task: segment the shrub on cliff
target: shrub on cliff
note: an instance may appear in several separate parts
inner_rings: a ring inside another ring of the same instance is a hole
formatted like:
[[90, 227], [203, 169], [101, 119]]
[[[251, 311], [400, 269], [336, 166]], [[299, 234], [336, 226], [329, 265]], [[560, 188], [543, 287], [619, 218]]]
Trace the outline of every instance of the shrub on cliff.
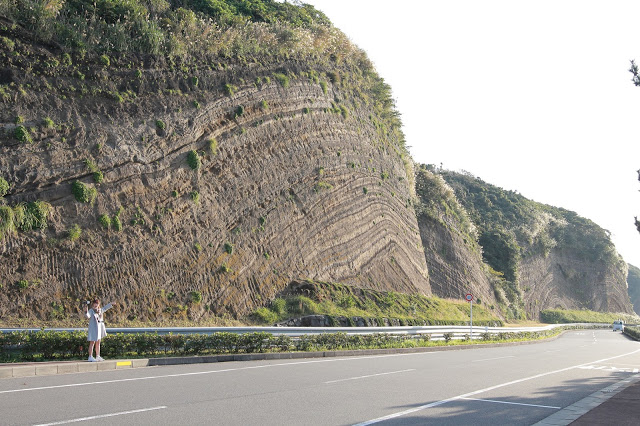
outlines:
[[191, 149], [188, 153], [187, 158], [187, 162], [190, 168], [194, 170], [198, 170], [201, 166], [201, 160], [200, 156], [197, 151]]
[[8, 182], [1, 176], [0, 177], [0, 198], [4, 197], [8, 192], [10, 187]]
[[19, 229], [25, 232], [35, 229], [43, 229], [47, 228], [48, 224], [47, 222], [48, 216], [51, 210], [51, 206], [49, 203], [42, 201], [29, 202], [26, 206], [19, 206], [18, 208], [22, 210], [21, 214], [16, 212], [15, 219], [22, 218], [18, 225]]
[[79, 202], [92, 204], [94, 202], [97, 196], [97, 190], [94, 188], [81, 182], [76, 180], [72, 184], [72, 192], [75, 198]]
[[25, 143], [32, 143], [33, 141], [31, 136], [27, 128], [21, 125], [15, 128], [14, 133], [14, 137], [19, 141]]

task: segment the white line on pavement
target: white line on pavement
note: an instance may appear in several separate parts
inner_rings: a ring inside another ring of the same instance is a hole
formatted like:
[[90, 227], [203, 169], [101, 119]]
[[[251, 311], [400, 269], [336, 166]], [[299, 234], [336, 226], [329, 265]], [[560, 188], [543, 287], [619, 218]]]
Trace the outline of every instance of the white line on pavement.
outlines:
[[504, 357], [500, 357], [485, 359], [475, 360], [471, 362], [480, 362], [493, 360], [509, 358], [516, 357], [514, 356], [502, 356]]
[[335, 380], [324, 382], [326, 384], [336, 383], [346, 381], [355, 380], [373, 377], [387, 375], [401, 373], [406, 372], [415, 371], [415, 369], [408, 369], [404, 370], [389, 372], [361, 376]]
[[533, 404], [521, 403], [512, 402], [486, 399], [468, 398], [459, 398], [465, 400], [478, 401], [496, 403], [525, 406], [535, 407], [546, 408], [555, 409], [559, 409], [563, 407], [550, 406]]
[[150, 411], [162, 409], [167, 408], [166, 406], [160, 406], [143, 409], [133, 410], [115, 413], [105, 414], [73, 419], [61, 421], [50, 423], [35, 425], [38, 426], [49, 426], [65, 424], [93, 420], [103, 418], [112, 417], [122, 415], [131, 414]]
[[396, 357], [434, 354], [438, 352], [419, 352], [417, 353], [380, 355], [372, 356], [365, 356], [316, 360], [303, 361], [284, 363], [271, 364], [214, 370], [153, 376], [149, 376], [133, 378], [107, 380], [101, 381], [76, 383], [70, 384], [17, 389], [7, 390], [0, 391], [0, 394], [23, 392], [41, 390], [57, 389], [61, 388], [85, 386], [100, 384], [127, 382], [146, 380], [167, 378], [200, 375], [209, 374], [265, 368], [320, 363], [328, 362], [353, 361], [364, 359]]
[[381, 417], [356, 424], [355, 426], [365, 426], [400, 417], [430, 408], [434, 407], [453, 401], [486, 392], [503, 387], [542, 377], [563, 372], [591, 364], [600, 363], [630, 355], [640, 352], [639, 348], [638, 350], [612, 357], [572, 366], [561, 369], [535, 375], [507, 382], [471, 392], [420, 406], [407, 410], [390, 414], [386, 416]]

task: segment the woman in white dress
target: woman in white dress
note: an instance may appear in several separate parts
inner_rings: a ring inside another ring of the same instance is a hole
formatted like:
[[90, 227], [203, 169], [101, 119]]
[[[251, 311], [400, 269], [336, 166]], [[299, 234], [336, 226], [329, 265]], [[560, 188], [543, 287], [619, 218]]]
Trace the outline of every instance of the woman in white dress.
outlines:
[[[89, 352], [88, 362], [104, 361], [104, 360], [100, 355], [100, 347], [101, 339], [107, 335], [103, 317], [104, 312], [111, 308], [116, 303], [110, 303], [102, 308], [100, 306], [100, 300], [96, 298], [91, 302], [91, 309], [88, 309], [88, 305], [85, 305], [85, 315], [89, 320], [88, 330]], [[95, 346], [95, 359], [93, 356], [93, 350]]]

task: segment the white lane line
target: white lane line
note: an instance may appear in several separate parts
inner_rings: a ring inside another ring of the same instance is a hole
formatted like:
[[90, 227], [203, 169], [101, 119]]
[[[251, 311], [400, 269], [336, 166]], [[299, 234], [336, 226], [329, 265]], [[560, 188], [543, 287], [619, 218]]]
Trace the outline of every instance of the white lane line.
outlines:
[[23, 392], [42, 390], [56, 389], [72, 387], [88, 386], [93, 385], [126, 382], [188, 376], [211, 374], [247, 370], [285, 366], [290, 366], [319, 363], [347, 361], [354, 361], [364, 359], [384, 358], [421, 355], [435, 354], [438, 352], [420, 352], [418, 353], [381, 355], [373, 356], [367, 356], [314, 360], [272, 364], [223, 369], [219, 370], [211, 370], [187, 373], [183, 373], [122, 379], [118, 379], [99, 381], [47, 386], [30, 388], [16, 389], [0, 391], [0, 394]]
[[521, 403], [512, 402], [486, 399], [468, 398], [461, 398], [459, 399], [465, 400], [478, 401], [496, 403], [525, 406], [534, 407], [546, 408], [555, 409], [560, 409], [563, 407], [550, 406], [533, 404]]
[[480, 362], [493, 360], [509, 358], [516, 357], [514, 356], [502, 356], [504, 357], [499, 357], [486, 359], [474, 360], [471, 362]]
[[368, 375], [361, 376], [335, 380], [324, 382], [326, 384], [336, 383], [346, 381], [362, 379], [367, 378], [380, 376], [401, 373], [406, 372], [415, 371], [415, 369], [405, 369], [407, 370], [402, 370], [390, 372], [380, 373]]
[[65, 424], [92, 420], [123, 415], [131, 414], [150, 411], [168, 408], [165, 406], [159, 406], [143, 409], [133, 410], [121, 412], [106, 414], [99, 415], [86, 417], [67, 420], [55, 422], [36, 425], [34, 426], [49, 426]]
[[638, 350], [620, 355], [590, 362], [568, 367], [561, 369], [535, 375], [511, 381], [474, 391], [435, 402], [399, 412], [394, 413], [381, 417], [356, 424], [355, 426], [365, 426], [400, 417], [430, 408], [438, 406], [456, 400], [473, 396], [482, 393], [497, 389], [546, 376], [563, 372], [591, 364], [600, 363], [634, 354], [640, 352], [640, 348]]

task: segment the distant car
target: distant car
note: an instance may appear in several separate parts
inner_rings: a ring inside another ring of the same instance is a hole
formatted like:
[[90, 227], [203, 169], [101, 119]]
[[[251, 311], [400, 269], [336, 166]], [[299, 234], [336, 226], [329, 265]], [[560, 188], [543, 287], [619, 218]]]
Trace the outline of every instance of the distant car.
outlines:
[[618, 320], [613, 322], [613, 326], [612, 327], [614, 332], [618, 330], [620, 331], [624, 331], [624, 325], [623, 321]]

